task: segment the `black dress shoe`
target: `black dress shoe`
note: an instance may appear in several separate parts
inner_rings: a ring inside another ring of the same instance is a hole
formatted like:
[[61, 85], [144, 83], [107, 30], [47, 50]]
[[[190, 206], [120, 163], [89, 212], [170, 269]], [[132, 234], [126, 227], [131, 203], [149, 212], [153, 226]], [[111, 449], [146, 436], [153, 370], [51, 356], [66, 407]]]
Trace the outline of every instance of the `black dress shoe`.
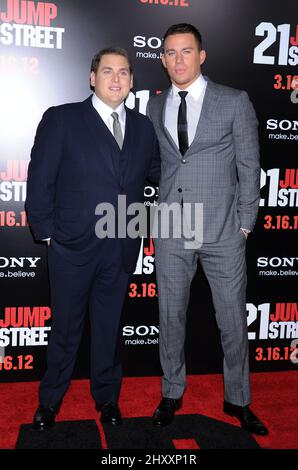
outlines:
[[240, 420], [241, 427], [250, 433], [262, 436], [268, 435], [268, 430], [264, 425], [251, 410], [248, 406], [240, 406], [234, 405], [228, 402], [224, 401], [224, 412], [230, 416], [234, 416]]
[[153, 424], [160, 426], [167, 426], [172, 422], [174, 418], [175, 412], [181, 408], [182, 404], [182, 398], [176, 399], [169, 398], [163, 397], [160, 403], [154, 413], [153, 418]]
[[33, 423], [33, 428], [36, 430], [43, 430], [52, 428], [55, 424], [55, 418], [58, 412], [56, 408], [46, 407], [45, 407], [41, 405], [40, 404], [35, 413]]
[[101, 418], [100, 418], [102, 423], [109, 423], [113, 425], [120, 425], [122, 422], [122, 418], [120, 409], [118, 405], [118, 404], [111, 402], [103, 404], [97, 407], [101, 412]]

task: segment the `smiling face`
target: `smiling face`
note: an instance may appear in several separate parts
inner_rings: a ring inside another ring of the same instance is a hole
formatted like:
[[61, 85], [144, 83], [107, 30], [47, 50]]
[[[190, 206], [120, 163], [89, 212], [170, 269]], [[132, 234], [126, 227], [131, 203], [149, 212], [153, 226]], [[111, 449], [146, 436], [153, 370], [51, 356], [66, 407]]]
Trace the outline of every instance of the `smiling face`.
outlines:
[[98, 66], [97, 72], [91, 72], [90, 79], [90, 84], [94, 87], [96, 95], [107, 105], [113, 109], [116, 109], [127, 97], [133, 85], [133, 78], [129, 66], [128, 60], [123, 56], [116, 54], [104, 54], [101, 59]]
[[201, 66], [205, 60], [206, 56], [206, 51], [198, 49], [198, 45], [193, 34], [189, 33], [183, 33], [170, 35], [165, 39], [164, 48], [164, 53], [162, 57], [162, 61], [165, 68], [166, 68], [172, 83], [182, 90], [186, 89], [189, 86], [198, 78], [201, 72]]

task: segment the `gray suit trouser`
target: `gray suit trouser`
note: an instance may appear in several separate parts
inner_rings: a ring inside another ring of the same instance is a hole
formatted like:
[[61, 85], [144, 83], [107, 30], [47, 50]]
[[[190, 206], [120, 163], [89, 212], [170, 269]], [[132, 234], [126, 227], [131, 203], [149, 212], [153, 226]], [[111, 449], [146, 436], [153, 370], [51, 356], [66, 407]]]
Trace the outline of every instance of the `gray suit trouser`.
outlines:
[[154, 239], [156, 255], [156, 269], [160, 315], [160, 358], [163, 371], [162, 392], [163, 397], [176, 398], [181, 397], [186, 386], [186, 379], [184, 349], [186, 320], [186, 312], [188, 307], [191, 282], [196, 272], [199, 260], [209, 283], [211, 289], [217, 324], [219, 328], [224, 356], [224, 389], [225, 400], [235, 405], [244, 406], [250, 403], [249, 362], [249, 357], [246, 306], [246, 282], [245, 237], [242, 231], [237, 231], [230, 238], [213, 243], [203, 243], [200, 248], [184, 249], [185, 238], [175, 239], [166, 239], [158, 238]]

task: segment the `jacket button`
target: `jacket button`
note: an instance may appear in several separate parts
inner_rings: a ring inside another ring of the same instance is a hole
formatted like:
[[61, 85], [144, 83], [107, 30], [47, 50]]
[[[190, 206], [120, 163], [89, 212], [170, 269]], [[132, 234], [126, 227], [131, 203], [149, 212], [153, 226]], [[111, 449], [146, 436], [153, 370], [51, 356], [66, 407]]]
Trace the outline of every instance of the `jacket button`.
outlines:
[[182, 188], [179, 187], [178, 190], [178, 192], [182, 193], [180, 192], [182, 192]]
[[186, 161], [187, 160], [183, 159], [181, 160], [184, 165], [186, 162]]

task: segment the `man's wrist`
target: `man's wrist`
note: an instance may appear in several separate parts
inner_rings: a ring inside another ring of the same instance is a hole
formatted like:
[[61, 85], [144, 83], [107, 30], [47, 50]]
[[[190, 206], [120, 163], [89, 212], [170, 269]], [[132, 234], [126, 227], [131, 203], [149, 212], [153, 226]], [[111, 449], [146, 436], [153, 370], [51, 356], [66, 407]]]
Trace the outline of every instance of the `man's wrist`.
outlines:
[[244, 228], [241, 227], [240, 229], [243, 233], [246, 239], [247, 239], [249, 234], [251, 231], [251, 230]]

